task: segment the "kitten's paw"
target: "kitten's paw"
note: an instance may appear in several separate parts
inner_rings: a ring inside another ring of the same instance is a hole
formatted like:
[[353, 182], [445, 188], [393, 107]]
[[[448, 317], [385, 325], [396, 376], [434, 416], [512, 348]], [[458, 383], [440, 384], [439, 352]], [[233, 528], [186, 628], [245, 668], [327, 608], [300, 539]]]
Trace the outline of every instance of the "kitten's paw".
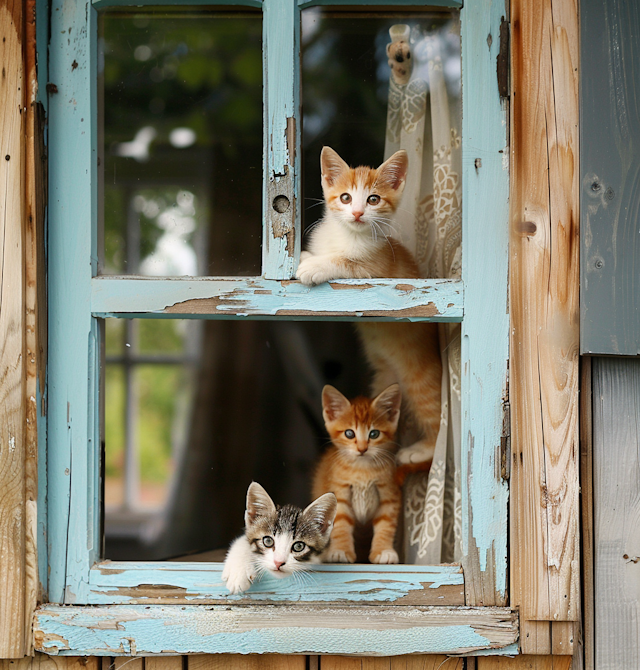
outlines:
[[222, 574], [222, 578], [231, 594], [236, 594], [245, 591], [250, 587], [254, 580], [255, 576], [252, 571], [245, 567], [236, 566], [232, 566], [225, 564]]
[[409, 447], [401, 449], [396, 456], [396, 461], [398, 465], [405, 465], [429, 462], [433, 460], [435, 449], [435, 447], [426, 445], [424, 442], [420, 441]]
[[331, 549], [325, 554], [323, 562], [328, 563], [354, 563], [356, 558], [355, 554], [354, 552], [335, 549]]
[[307, 251], [302, 251], [300, 256], [300, 260], [301, 262], [306, 259], [309, 258], [313, 257], [312, 256], [311, 252]]
[[320, 284], [334, 278], [328, 270], [326, 260], [310, 255], [301, 260], [297, 270], [296, 277], [305, 285], [311, 286]]
[[396, 551], [392, 549], [387, 549], [377, 554], [371, 553], [369, 557], [371, 563], [384, 564], [395, 564], [399, 563], [399, 559], [398, 555]]

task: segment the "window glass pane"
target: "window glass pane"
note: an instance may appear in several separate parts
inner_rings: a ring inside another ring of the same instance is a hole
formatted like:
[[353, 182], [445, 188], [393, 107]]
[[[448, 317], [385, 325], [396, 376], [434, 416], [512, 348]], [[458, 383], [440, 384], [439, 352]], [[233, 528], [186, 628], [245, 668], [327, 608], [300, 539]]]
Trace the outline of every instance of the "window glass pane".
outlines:
[[323, 146], [330, 146], [351, 166], [363, 165], [377, 167], [397, 150], [404, 149], [409, 155], [409, 167], [402, 201], [392, 220], [381, 219], [375, 232], [389, 234], [401, 240], [417, 258], [423, 276], [456, 276], [460, 266], [461, 180], [460, 122], [461, 118], [461, 73], [459, 11], [446, 9], [362, 10], [314, 7], [302, 11], [303, 185], [304, 190], [303, 225], [306, 235], [313, 223], [322, 217], [322, 192], [320, 176], [320, 154]]
[[315, 464], [328, 443], [322, 417], [321, 392], [325, 383], [334, 385], [351, 398], [368, 388], [369, 373], [351, 323], [294, 323], [137, 319], [124, 321], [125, 329], [114, 329], [109, 318], [105, 325], [105, 352], [118, 351], [118, 339], [126, 344], [123, 355], [105, 354], [105, 507], [106, 559], [157, 560], [198, 552], [212, 552], [208, 560], [218, 560], [243, 527], [246, 490], [252, 479], [261, 483], [277, 502], [305, 506], [311, 499], [311, 477]]
[[99, 89], [101, 120], [101, 167], [103, 171], [101, 200], [101, 272], [105, 274], [135, 274], [161, 276], [194, 275], [257, 275], [261, 274], [262, 112], [262, 81], [261, 16], [260, 12], [219, 12], [207, 10], [172, 10], [164, 8], [142, 12], [106, 11], [100, 15]]

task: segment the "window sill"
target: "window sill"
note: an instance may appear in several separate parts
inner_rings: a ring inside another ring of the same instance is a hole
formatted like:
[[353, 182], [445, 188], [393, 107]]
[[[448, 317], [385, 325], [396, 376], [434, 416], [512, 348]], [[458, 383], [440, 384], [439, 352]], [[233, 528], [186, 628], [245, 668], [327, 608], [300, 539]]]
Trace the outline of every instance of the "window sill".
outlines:
[[518, 654], [518, 613], [508, 608], [366, 606], [362, 607], [266, 605], [256, 606], [72, 606], [44, 605], [36, 611], [34, 625], [35, 647], [37, 651], [55, 655], [91, 655], [106, 656], [205, 653], [350, 654], [376, 656], [411, 654]]

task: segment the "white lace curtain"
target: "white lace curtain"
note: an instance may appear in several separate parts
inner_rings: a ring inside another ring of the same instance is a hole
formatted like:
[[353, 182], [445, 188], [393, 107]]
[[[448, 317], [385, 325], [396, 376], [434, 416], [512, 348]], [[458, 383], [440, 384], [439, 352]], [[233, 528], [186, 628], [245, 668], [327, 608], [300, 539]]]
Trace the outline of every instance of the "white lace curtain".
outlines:
[[[391, 69], [385, 151], [385, 159], [399, 149], [405, 149], [409, 156], [409, 169], [401, 207], [397, 217], [396, 234], [416, 256], [423, 277], [460, 277], [461, 268], [461, 146], [459, 22], [451, 22], [438, 30], [426, 32], [420, 26], [394, 25], [390, 30], [391, 42], [387, 49]], [[440, 343], [443, 366], [441, 420], [433, 463], [429, 474], [418, 473], [407, 477], [404, 493], [404, 551], [406, 563], [433, 564], [456, 561], [461, 557], [460, 398], [460, 324], [440, 324]]]

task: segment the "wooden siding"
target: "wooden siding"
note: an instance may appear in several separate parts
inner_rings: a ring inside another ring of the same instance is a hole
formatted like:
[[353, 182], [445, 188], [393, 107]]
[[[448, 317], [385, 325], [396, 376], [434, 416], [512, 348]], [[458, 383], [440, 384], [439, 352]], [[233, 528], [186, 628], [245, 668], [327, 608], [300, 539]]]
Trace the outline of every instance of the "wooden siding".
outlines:
[[637, 2], [626, 0], [581, 0], [581, 130], [582, 144], [581, 167], [581, 200], [583, 215], [581, 243], [581, 347], [582, 353], [628, 355], [640, 355], [640, 236], [638, 232], [640, 211], [640, 13]]
[[145, 317], [158, 318], [168, 314], [173, 318], [279, 318], [310, 320], [315, 317], [357, 321], [364, 317], [374, 320], [394, 320], [401, 318], [408, 320], [461, 321], [463, 316], [463, 287], [460, 281], [443, 279], [371, 280], [338, 280], [310, 288], [297, 282], [265, 280], [260, 278], [186, 279], [118, 278], [97, 277], [92, 281], [92, 311], [95, 316]]
[[181, 653], [234, 653], [328, 654], [337, 653], [376, 656], [428, 653], [460, 654], [488, 650], [498, 653], [514, 654], [518, 637], [518, 613], [507, 608], [386, 607], [376, 606], [354, 608], [270, 605], [234, 607], [224, 606], [118, 606], [68, 607], [46, 604], [36, 611], [34, 627], [35, 650], [56, 654], [90, 654], [112, 656], [140, 654]]
[[39, 249], [42, 245], [43, 201], [41, 170], [42, 126], [36, 99], [35, 15], [33, 2], [6, 0], [0, 4], [0, 61], [2, 65], [0, 84], [0, 271], [0, 658], [18, 658], [29, 652], [31, 643], [31, 620], [38, 589], [37, 546], [37, 422], [40, 411], [37, 401], [41, 391], [43, 361], [40, 348], [43, 344], [38, 328], [39, 283], [42, 279]]
[[640, 360], [593, 359], [593, 451], [595, 606], [595, 669], [600, 670], [640, 668]]
[[579, 577], [578, 386], [579, 382], [578, 267], [579, 252], [578, 93], [578, 9], [576, 0], [552, 0], [543, 3], [514, 0], [511, 5], [512, 50], [511, 163], [512, 169], [510, 263], [511, 353], [510, 364], [511, 436], [512, 456], [511, 479], [511, 604], [520, 608], [522, 653], [547, 654], [572, 640], [567, 627], [555, 624], [578, 619]]

